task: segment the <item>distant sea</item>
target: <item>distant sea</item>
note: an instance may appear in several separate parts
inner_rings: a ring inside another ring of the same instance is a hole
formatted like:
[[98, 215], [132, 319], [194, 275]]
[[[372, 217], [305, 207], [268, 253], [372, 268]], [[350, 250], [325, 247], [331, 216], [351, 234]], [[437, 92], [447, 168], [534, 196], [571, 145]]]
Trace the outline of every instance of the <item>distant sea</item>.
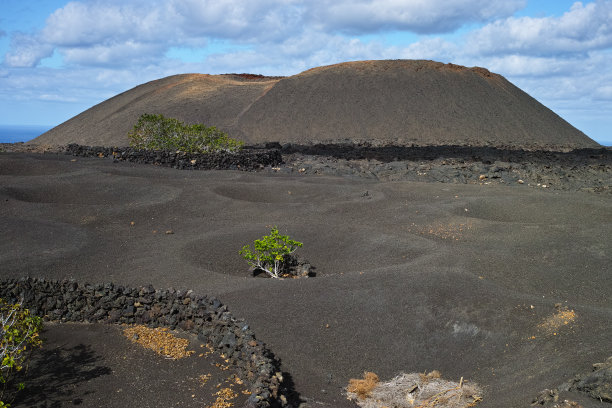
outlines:
[[[0, 125], [0, 143], [8, 143], [27, 142], [35, 138], [53, 128], [55, 126], [31, 125]], [[604, 146], [612, 147], [612, 139], [610, 140], [598, 140], [596, 141]]]
[[28, 125], [0, 125], [0, 143], [6, 143], [27, 142], [33, 139], [52, 128], [54, 126]]

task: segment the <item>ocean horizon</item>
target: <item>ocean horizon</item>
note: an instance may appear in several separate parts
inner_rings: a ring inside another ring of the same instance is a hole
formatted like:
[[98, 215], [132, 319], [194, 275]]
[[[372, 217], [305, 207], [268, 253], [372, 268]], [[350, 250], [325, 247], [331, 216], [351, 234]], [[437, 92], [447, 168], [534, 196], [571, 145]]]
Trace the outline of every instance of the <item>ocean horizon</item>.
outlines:
[[0, 143], [10, 143], [27, 142], [50, 130], [54, 126], [48, 125], [0, 125]]
[[[11, 143], [28, 142], [55, 127], [51, 125], [0, 125], [0, 143]], [[606, 147], [612, 147], [612, 139], [606, 140], [599, 139], [595, 141]]]

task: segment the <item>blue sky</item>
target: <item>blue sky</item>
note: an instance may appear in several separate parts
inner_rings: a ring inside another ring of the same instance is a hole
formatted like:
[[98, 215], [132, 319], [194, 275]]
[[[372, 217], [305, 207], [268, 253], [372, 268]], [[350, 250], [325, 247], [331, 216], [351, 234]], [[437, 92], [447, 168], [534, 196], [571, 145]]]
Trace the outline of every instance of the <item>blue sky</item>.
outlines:
[[601, 144], [612, 143], [612, 0], [583, 1], [471, 0], [251, 0], [33, 0], [0, 0], [0, 125], [56, 125], [110, 97], [144, 82], [174, 74], [191, 72], [216, 74], [234, 72], [245, 72], [269, 75], [292, 75], [312, 67], [353, 60], [380, 59], [428, 59], [470, 66], [482, 66], [504, 76]]

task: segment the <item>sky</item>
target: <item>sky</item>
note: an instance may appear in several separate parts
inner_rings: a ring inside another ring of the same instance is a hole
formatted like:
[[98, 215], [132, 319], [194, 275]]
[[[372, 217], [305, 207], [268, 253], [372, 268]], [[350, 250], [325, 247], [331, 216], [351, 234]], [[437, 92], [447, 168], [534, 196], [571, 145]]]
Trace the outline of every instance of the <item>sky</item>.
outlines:
[[347, 61], [381, 59], [426, 59], [469, 66], [480, 66], [502, 75], [599, 143], [612, 146], [612, 0], [574, 1], [552, 0], [249, 0], [0, 0], [0, 125], [34, 125], [55, 126], [90, 107], [141, 83], [179, 73], [250, 73], [268, 75], [293, 75], [313, 67]]

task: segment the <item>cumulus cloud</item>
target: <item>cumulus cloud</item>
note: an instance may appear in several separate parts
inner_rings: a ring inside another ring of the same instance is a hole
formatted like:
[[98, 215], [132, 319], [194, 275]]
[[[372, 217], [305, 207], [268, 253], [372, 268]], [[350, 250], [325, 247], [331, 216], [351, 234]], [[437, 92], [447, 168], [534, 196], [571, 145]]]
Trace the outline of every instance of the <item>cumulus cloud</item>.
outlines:
[[44, 93], [39, 96], [39, 99], [44, 101], [65, 102], [71, 103], [73, 102], [77, 102], [77, 100], [75, 97], [64, 95], [66, 94], [52, 94]]
[[595, 91], [593, 96], [595, 100], [608, 101], [612, 102], [612, 85], [602, 85]]
[[186, 37], [212, 37], [228, 39], [245, 42], [278, 41], [301, 29], [303, 9], [299, 1], [287, 0], [261, 0], [256, 2], [252, 1], [232, 0], [174, 0], [169, 3], [169, 7], [181, 25], [182, 34]]
[[558, 57], [541, 58], [537, 57], [526, 57], [522, 63], [518, 63], [513, 67], [508, 57], [494, 57], [485, 61], [493, 71], [503, 72], [513, 83], [529, 93], [551, 108], [564, 105], [572, 106], [576, 109], [590, 105], [596, 99], [606, 100], [607, 87], [612, 81], [612, 72], [602, 67], [612, 66], [612, 54], [605, 52], [591, 52], [586, 57], [569, 59]]
[[4, 57], [4, 64], [9, 67], [33, 67], [37, 65], [41, 59], [51, 56], [53, 53], [53, 46], [41, 41], [36, 37], [18, 33], [12, 36], [10, 50]]
[[[138, 70], [126, 68], [87, 67], [76, 70], [56, 69], [41, 67], [34, 69], [25, 69], [9, 70], [11, 74], [0, 78], [0, 101], [10, 102], [17, 99], [26, 100], [42, 100], [51, 101], [57, 95], [62, 95], [63, 102], [75, 102], [73, 115], [89, 107], [135, 86], [148, 81], [176, 73], [175, 67], [167, 64], [160, 64], [156, 66], [146, 66]], [[185, 67], [179, 66], [179, 70]]]
[[462, 53], [461, 48], [457, 45], [439, 38], [426, 38], [426, 39], [412, 43], [407, 46], [397, 50], [398, 58], [411, 59], [428, 59], [446, 62], [456, 62], [456, 57]]
[[126, 41], [153, 42], [155, 41], [168, 42], [176, 41], [181, 29], [177, 26], [178, 18], [164, 2], [144, 2], [140, 0], [129, 2], [106, 1], [84, 2], [71, 2], [56, 11], [49, 16], [43, 29], [41, 35], [46, 41], [57, 46], [66, 47], [83, 47], [102, 44], [114, 44]]
[[[489, 21], [494, 18], [507, 17], [525, 5], [525, 0], [415, 0], [411, 1], [385, 0], [378, 1], [370, 0], [263, 0], [247, 2], [240, 0], [133, 0], [128, 2], [116, 0], [84, 0], [70, 2], [50, 15], [41, 31], [28, 37], [22, 36], [11, 48], [5, 59], [12, 66], [34, 66], [55, 49], [63, 56], [65, 62], [82, 65], [141, 63], [146, 52], [152, 58], [162, 58], [170, 47], [184, 47], [201, 48], [214, 39], [228, 40], [238, 44], [276, 44], [286, 50], [289, 56], [303, 54], [305, 49], [311, 49], [307, 35], [315, 39], [329, 36], [332, 40], [331, 48], [337, 47], [337, 35], [348, 33], [358, 34], [380, 32], [388, 29], [413, 31], [419, 33], [450, 32], [468, 23]], [[346, 44], [351, 48], [364, 46], [350, 41]], [[302, 42], [301, 51], [291, 50]]]
[[518, 77], [530, 77], [535, 78], [555, 76], [572, 75], [582, 70], [581, 66], [587, 61], [582, 58], [561, 58], [553, 56], [536, 56], [512, 54], [510, 55], [505, 55], [480, 58], [481, 63], [493, 72], [503, 72], [505, 76]]
[[281, 41], [300, 31], [300, 7], [290, 0], [266, 0], [258, 2], [245, 2], [237, 0], [196, 1], [192, 0], [153, 1], [136, 0], [129, 2], [109, 0], [105, 1], [74, 1], [57, 10], [48, 17], [45, 25], [40, 32], [27, 36], [20, 36], [6, 56], [6, 61], [13, 66], [34, 66], [52, 50], [57, 49], [64, 57], [65, 62], [86, 65], [142, 63], [145, 56], [161, 59], [171, 47], [205, 47], [210, 39], [229, 39], [239, 43], [256, 43]]
[[390, 53], [388, 48], [377, 42], [366, 43], [360, 40], [343, 37], [339, 35], [331, 35], [320, 32], [304, 32], [299, 36], [291, 37], [279, 44], [265, 43], [249, 49], [229, 53], [209, 55], [203, 64], [214, 72], [243, 72], [246, 66], [252, 72], [268, 75], [285, 75], [299, 72], [313, 67], [360, 59], [396, 58], [394, 53]]
[[451, 32], [467, 23], [485, 22], [494, 18], [507, 17], [525, 6], [526, 1], [522, 0], [419, 0], [409, 1], [387, 0], [383, 1], [367, 0], [323, 0], [315, 2], [315, 6], [308, 7], [307, 12], [312, 24], [320, 24], [328, 29], [360, 34], [374, 32], [391, 29], [396, 30], [405, 30], [423, 34]]
[[165, 47], [150, 43], [142, 43], [128, 40], [124, 42], [116, 44], [97, 44], [90, 47], [82, 47], [68, 48], [63, 51], [64, 59], [65, 63], [81, 65], [98, 66], [102, 65], [118, 67], [135, 64], [145, 64], [157, 62], [159, 57], [165, 52]]
[[526, 17], [517, 18], [513, 17], [493, 22], [472, 33], [469, 38], [468, 44], [476, 52], [483, 54], [501, 54], [518, 53], [526, 55], [557, 55], [565, 53], [583, 53], [592, 50], [608, 48], [612, 46], [612, 1], [598, 1], [584, 5], [579, 2], [575, 3], [568, 12], [559, 17], [544, 17], [540, 18]]

